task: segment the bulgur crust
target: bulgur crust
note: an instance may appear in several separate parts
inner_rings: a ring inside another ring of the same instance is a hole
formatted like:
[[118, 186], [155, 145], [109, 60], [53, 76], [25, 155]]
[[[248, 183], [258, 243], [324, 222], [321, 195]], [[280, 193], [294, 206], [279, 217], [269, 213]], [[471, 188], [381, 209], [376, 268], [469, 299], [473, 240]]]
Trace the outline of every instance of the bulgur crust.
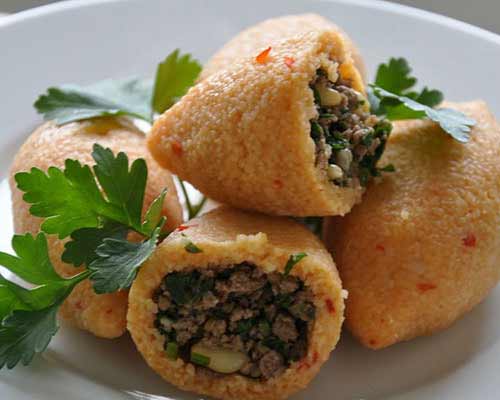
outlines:
[[[327, 71], [335, 65], [330, 59], [340, 62], [339, 70], [341, 77], [352, 83], [352, 88], [364, 94], [363, 83], [347, 52], [341, 35], [330, 30], [324, 30], [300, 35], [282, 42], [271, 50], [265, 63], [256, 62], [255, 56], [243, 59], [197, 84], [184, 97], [157, 120], [148, 139], [148, 146], [156, 160], [163, 166], [193, 184], [201, 191], [214, 200], [240, 208], [260, 211], [268, 214], [302, 216], [342, 215], [348, 212], [356, 202], [360, 201], [363, 190], [362, 186], [350, 187], [337, 187], [329, 181], [325, 170], [315, 166], [315, 144], [310, 135], [310, 120], [318, 116], [314, 101], [313, 93], [309, 85], [321, 65]], [[295, 61], [291, 68], [285, 64], [285, 57], [293, 57]]]
[[[306, 386], [317, 373], [338, 341], [343, 317], [343, 293], [334, 262], [320, 241], [304, 227], [289, 219], [265, 216], [222, 207], [189, 222], [186, 230], [175, 232], [164, 241], [141, 269], [130, 290], [128, 318], [128, 328], [137, 347], [149, 365], [166, 380], [183, 389], [224, 399], [283, 399]], [[316, 317], [311, 333], [307, 355], [303, 360], [293, 363], [282, 375], [265, 381], [261, 381], [234, 374], [216, 377], [196, 370], [195, 366], [180, 359], [173, 361], [167, 358], [163, 349], [164, 338], [153, 325], [157, 308], [152, 298], [154, 293], [167, 273], [188, 267], [205, 268], [210, 265], [226, 265], [247, 261], [267, 272], [277, 271], [283, 272], [290, 254], [305, 252], [309, 255], [295, 266], [291, 273], [301, 279], [313, 291]], [[187, 252], [184, 248], [186, 239], [180, 233], [184, 233], [203, 252], [195, 254]]]
[[326, 240], [336, 259], [343, 282], [350, 295], [346, 303], [346, 323], [351, 332], [367, 347], [377, 349], [422, 335], [428, 335], [447, 327], [483, 300], [500, 276], [500, 128], [484, 102], [475, 101], [466, 103], [448, 103], [443, 105], [458, 110], [475, 119], [478, 124], [472, 129], [470, 142], [461, 144], [442, 131], [437, 124], [427, 120], [396, 122], [381, 163], [394, 163], [396, 173], [384, 175], [381, 182], [372, 184], [367, 190], [361, 205], [357, 206], [346, 217], [329, 219], [325, 227]]
[[[122, 151], [126, 152], [130, 161], [141, 157], [146, 159], [148, 167], [148, 181], [145, 197], [145, 205], [149, 205], [160, 193], [163, 188], [168, 188], [162, 213], [168, 217], [167, 225], [170, 230], [182, 223], [182, 210], [178, 200], [176, 190], [170, 173], [160, 168], [146, 150], [144, 134], [125, 120], [109, 118], [101, 118], [57, 126], [52, 122], [48, 122], [37, 128], [21, 147], [15, 157], [11, 170], [9, 183], [11, 189], [15, 232], [20, 233], [30, 232], [34, 234], [38, 232], [42, 220], [29, 214], [30, 205], [22, 200], [23, 193], [17, 189], [14, 179], [15, 173], [36, 167], [46, 171], [49, 166], [64, 167], [64, 162], [67, 158], [79, 160], [83, 163], [94, 164], [91, 154], [94, 142], [109, 147], [115, 152]], [[127, 292], [122, 291], [111, 294], [97, 295], [93, 290], [90, 282], [86, 281], [79, 284], [63, 304], [60, 310], [60, 317], [81, 329], [87, 330], [100, 337], [114, 338], [122, 335], [126, 329]], [[62, 262], [60, 258], [64, 248], [65, 240], [61, 241], [54, 234], [47, 237], [51, 260], [57, 272], [66, 277], [74, 275], [83, 269]]]
[[327, 19], [317, 14], [309, 13], [310, 14], [290, 15], [269, 19], [252, 26], [242, 31], [225, 44], [222, 48], [215, 53], [204, 67], [199, 79], [202, 80], [216, 72], [226, 67], [239, 59], [243, 56], [251, 56], [258, 53], [260, 49], [272, 46], [280, 41], [305, 32], [326, 29], [342, 34], [345, 41], [347, 51], [350, 52], [355, 65], [361, 75], [362, 79], [366, 82], [366, 67], [360, 52], [356, 45], [343, 29]]

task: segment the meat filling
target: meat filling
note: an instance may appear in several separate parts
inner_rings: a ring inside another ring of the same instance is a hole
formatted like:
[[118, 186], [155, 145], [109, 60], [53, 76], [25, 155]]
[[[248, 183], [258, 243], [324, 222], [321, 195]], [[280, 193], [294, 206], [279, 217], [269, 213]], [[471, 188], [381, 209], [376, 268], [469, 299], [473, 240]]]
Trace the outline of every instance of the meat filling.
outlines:
[[309, 84], [314, 93], [315, 101], [318, 117], [311, 121], [311, 136], [316, 144], [316, 164], [327, 172], [328, 177], [334, 184], [345, 187], [366, 186], [370, 177], [381, 175], [376, 165], [384, 150], [385, 143], [391, 130], [391, 124], [387, 121], [369, 113], [364, 96], [350, 87], [348, 82], [339, 77], [335, 82], [330, 81], [327, 74], [323, 69], [318, 69], [315, 79]]
[[298, 277], [275, 272], [266, 274], [248, 262], [236, 265], [215, 267], [167, 274], [152, 298], [158, 306], [154, 327], [165, 337], [166, 356], [173, 359], [179, 357], [202, 368], [224, 374], [236, 373], [252, 378], [264, 380], [278, 376], [293, 362], [302, 359], [307, 353], [309, 331], [315, 318], [315, 310], [311, 292]]

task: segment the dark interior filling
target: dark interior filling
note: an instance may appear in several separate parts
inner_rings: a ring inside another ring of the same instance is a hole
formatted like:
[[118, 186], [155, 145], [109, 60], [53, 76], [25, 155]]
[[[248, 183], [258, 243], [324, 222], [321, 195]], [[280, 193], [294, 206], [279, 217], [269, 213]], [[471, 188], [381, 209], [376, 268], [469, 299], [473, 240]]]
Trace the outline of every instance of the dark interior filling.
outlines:
[[265, 380], [279, 375], [294, 361], [301, 360], [307, 353], [309, 329], [315, 318], [315, 307], [312, 301], [312, 293], [298, 277], [275, 272], [267, 274], [247, 262], [236, 265], [219, 266], [167, 274], [152, 298], [159, 305], [154, 325], [164, 337], [166, 356], [173, 359], [179, 358], [218, 373], [237, 373], [252, 378]]
[[391, 124], [387, 121], [369, 113], [364, 96], [350, 87], [350, 83], [340, 78], [335, 82], [329, 80], [326, 71], [318, 68], [315, 79], [309, 84], [314, 94], [318, 117], [311, 121], [311, 136], [316, 144], [316, 164], [321, 168], [325, 169], [330, 180], [337, 185], [347, 187], [365, 186], [371, 176], [377, 176], [381, 174], [375, 165], [384, 151], [385, 143], [391, 130]]

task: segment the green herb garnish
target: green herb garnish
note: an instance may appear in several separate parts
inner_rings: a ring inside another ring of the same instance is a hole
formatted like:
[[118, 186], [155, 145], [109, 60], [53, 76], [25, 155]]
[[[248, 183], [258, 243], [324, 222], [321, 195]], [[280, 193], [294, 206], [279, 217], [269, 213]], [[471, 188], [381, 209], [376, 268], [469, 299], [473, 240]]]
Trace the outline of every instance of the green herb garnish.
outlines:
[[12, 243], [16, 256], [0, 252], [0, 264], [7, 269], [28, 283], [35, 287], [28, 289], [8, 280], [0, 273], [0, 367], [14, 368], [19, 362], [25, 365], [29, 364], [36, 353], [43, 352], [58, 329], [56, 315], [59, 307], [76, 285], [90, 276], [88, 269], [68, 279], [61, 278], [55, 271], [49, 257], [46, 236], [40, 232], [35, 238], [30, 234], [13, 236]]
[[183, 95], [193, 84], [201, 70], [201, 65], [188, 54], [181, 56], [178, 49], [166, 57], [158, 66], [154, 83], [149, 79], [128, 78], [124, 79], [108, 79], [88, 86], [68, 85], [49, 88], [46, 94], [41, 95], [34, 104], [37, 111], [42, 114], [45, 120], [53, 120], [59, 124], [64, 124], [69, 122], [104, 116], [127, 116], [140, 119], [152, 123], [154, 112], [162, 113]]
[[165, 349], [166, 355], [169, 359], [174, 360], [176, 360], [178, 357], [178, 344], [175, 342], [168, 342], [166, 345]]
[[386, 172], [395, 172], [396, 170], [393, 164], [389, 164], [383, 167], [379, 168], [379, 171]]
[[214, 282], [212, 278], [203, 278], [199, 272], [194, 271], [192, 272], [173, 272], [167, 275], [165, 282], [166, 287], [173, 301], [179, 305], [183, 305], [189, 303], [193, 303], [200, 300], [207, 292], [213, 288]]
[[193, 202], [190, 197], [185, 182], [178, 178], [177, 178], [185, 199], [185, 202], [188, 213], [188, 220], [195, 218], [200, 212], [205, 204], [208, 199], [204, 196], [196, 203]]
[[241, 334], [239, 335], [244, 335], [248, 334], [255, 324], [256, 322], [254, 319], [250, 318], [249, 319], [245, 319], [238, 321], [236, 329], [236, 333]]
[[369, 85], [371, 89], [369, 96], [372, 112], [378, 115], [383, 115], [390, 120], [419, 119], [426, 117], [438, 123], [444, 131], [460, 142], [467, 142], [469, 138], [470, 128], [477, 122], [458, 111], [445, 108], [434, 108], [442, 102], [443, 94], [438, 90], [425, 88], [419, 92], [414, 89], [417, 79], [411, 75], [411, 69], [404, 58], [391, 58], [387, 64], [381, 64], [378, 68], [374, 84]]
[[268, 336], [271, 334], [271, 327], [270, 323], [266, 320], [261, 320], [260, 322], [259, 320], [258, 327], [259, 331], [263, 337], [267, 337]]
[[191, 355], [190, 360], [195, 364], [206, 367], [207, 366], [210, 364], [210, 358], [199, 353], [193, 352], [191, 352]]
[[294, 266], [304, 258], [308, 255], [307, 254], [302, 252], [300, 253], [294, 254], [290, 256], [285, 267], [284, 271], [284, 275], [288, 275], [291, 271]]
[[[136, 160], [129, 169], [128, 157], [122, 152], [115, 157], [111, 151], [96, 144], [92, 155], [96, 163], [92, 169], [74, 160], [66, 160], [64, 170], [52, 167], [45, 173], [38, 169], [16, 174], [15, 179], [20, 189], [25, 192], [24, 200], [31, 204], [30, 214], [44, 219], [41, 226], [42, 232], [35, 237], [29, 234], [13, 236], [12, 245], [16, 256], [0, 252], [0, 264], [34, 288], [25, 288], [0, 275], [0, 366], [15, 367], [19, 361], [27, 365], [36, 353], [43, 352], [58, 328], [56, 317], [59, 307], [77, 284], [88, 278], [92, 280], [96, 293], [110, 293], [130, 286], [140, 266], [153, 253], [165, 220], [158, 212], [165, 196], [163, 192], [146, 213], [146, 220], [142, 222], [141, 217], [148, 170], [143, 159]], [[62, 278], [55, 271], [49, 257], [46, 236], [49, 232], [61, 238], [71, 237], [62, 256], [63, 261], [86, 266], [84, 271], [70, 278]], [[127, 241], [126, 236], [132, 230], [145, 236], [144, 242], [132, 243]]]
[[[24, 200], [31, 204], [30, 213], [35, 216], [45, 218], [40, 228], [46, 233], [55, 234], [62, 239], [70, 235], [72, 239], [65, 246], [65, 250], [62, 256], [63, 261], [79, 266], [84, 262], [93, 273], [90, 279], [94, 281], [94, 288], [97, 293], [113, 292], [130, 286], [140, 266], [154, 251], [161, 228], [165, 221], [159, 214], [165, 196], [164, 192], [152, 203], [146, 214], [146, 221], [141, 220], [147, 177], [147, 166], [143, 159], [134, 160], [129, 170], [128, 156], [121, 152], [115, 157], [110, 149], [106, 149], [95, 143], [92, 155], [96, 163], [93, 169], [74, 160], [66, 160], [64, 171], [51, 166], [46, 174], [41, 170], [34, 168], [29, 172], [22, 172], [14, 175], [19, 189], [25, 192]], [[130, 229], [147, 238], [143, 243], [131, 243], [126, 240], [126, 235]]]
[[155, 83], [152, 101], [153, 108], [157, 113], [162, 113], [176, 102], [179, 98], [183, 96], [194, 83], [202, 68], [198, 61], [192, 59], [190, 54], [181, 55], [178, 48], [166, 57], [164, 61], [159, 64], [157, 68]]
[[184, 239], [185, 243], [184, 248], [187, 252], [194, 254], [201, 253], [202, 251], [202, 249], [201, 249], [192, 242], [185, 234], [181, 234], [181, 235]]
[[124, 115], [152, 122], [152, 112], [149, 99], [151, 98], [152, 84], [150, 80], [143, 80], [136, 78], [129, 78], [118, 80], [104, 80], [88, 86], [66, 85], [59, 87], [50, 87], [45, 94], [41, 95], [33, 105], [45, 120], [53, 120], [59, 124], [64, 124], [69, 122], [104, 116], [117, 116]]

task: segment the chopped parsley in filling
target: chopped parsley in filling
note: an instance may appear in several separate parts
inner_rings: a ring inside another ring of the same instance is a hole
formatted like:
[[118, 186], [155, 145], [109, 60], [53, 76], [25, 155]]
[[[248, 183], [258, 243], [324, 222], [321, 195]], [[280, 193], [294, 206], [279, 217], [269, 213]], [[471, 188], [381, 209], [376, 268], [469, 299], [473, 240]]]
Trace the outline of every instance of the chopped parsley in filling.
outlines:
[[367, 112], [366, 101], [362, 94], [349, 87], [349, 83], [339, 77], [336, 82], [329, 81], [326, 71], [318, 68], [315, 79], [309, 84], [314, 93], [318, 117], [311, 121], [311, 135], [316, 145], [316, 164], [321, 168], [325, 169], [329, 178], [334, 184], [345, 187], [366, 186], [370, 177], [381, 175], [376, 165], [384, 150], [385, 144], [391, 129], [391, 123]]
[[206, 372], [211, 371], [224, 374], [237, 373], [251, 378], [264, 380], [281, 375], [291, 362], [301, 360], [307, 354], [309, 330], [315, 318], [315, 307], [312, 301], [312, 293], [298, 277], [275, 272], [267, 274], [247, 262], [235, 265], [221, 266], [171, 273], [165, 276], [159, 288], [155, 291], [153, 299], [159, 308], [155, 318], [155, 327], [165, 338], [164, 346], [167, 358], [175, 359], [179, 358], [203, 368]]

